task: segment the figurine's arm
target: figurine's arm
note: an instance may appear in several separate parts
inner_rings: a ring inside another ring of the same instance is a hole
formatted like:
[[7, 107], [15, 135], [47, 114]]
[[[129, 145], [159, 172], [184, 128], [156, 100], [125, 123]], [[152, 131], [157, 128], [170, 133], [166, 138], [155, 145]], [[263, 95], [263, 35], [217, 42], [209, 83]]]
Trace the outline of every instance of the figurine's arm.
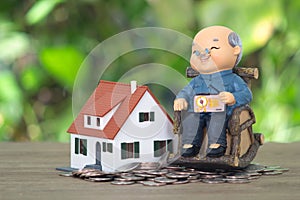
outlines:
[[251, 102], [252, 100], [252, 93], [248, 86], [247, 85], [240, 77], [236, 76], [234, 80], [233, 81], [234, 92], [232, 94], [234, 97], [235, 101], [234, 105], [237, 106], [245, 105]]

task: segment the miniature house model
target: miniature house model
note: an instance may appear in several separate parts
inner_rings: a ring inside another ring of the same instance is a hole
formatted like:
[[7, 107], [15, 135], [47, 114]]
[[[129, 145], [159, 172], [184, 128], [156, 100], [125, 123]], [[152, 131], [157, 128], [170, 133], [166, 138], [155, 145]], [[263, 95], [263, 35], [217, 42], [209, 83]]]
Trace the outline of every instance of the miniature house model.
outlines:
[[71, 167], [79, 169], [90, 166], [109, 172], [115, 171], [122, 166], [134, 162], [156, 162], [167, 150], [171, 153], [176, 153], [178, 140], [173, 133], [172, 128], [172, 119], [162, 107], [147, 86], [137, 86], [137, 82], [133, 81], [129, 84], [110, 82], [101, 80], [97, 87], [85, 104], [77, 117], [70, 127], [67, 132], [71, 134]]

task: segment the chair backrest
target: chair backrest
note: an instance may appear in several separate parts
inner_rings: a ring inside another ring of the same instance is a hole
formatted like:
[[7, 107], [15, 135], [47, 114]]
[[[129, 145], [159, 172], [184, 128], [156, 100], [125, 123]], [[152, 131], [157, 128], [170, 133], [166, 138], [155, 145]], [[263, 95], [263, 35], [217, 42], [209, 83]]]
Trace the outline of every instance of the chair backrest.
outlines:
[[[251, 80], [254, 79], [258, 79], [259, 75], [259, 71], [258, 68], [248, 67], [250, 68], [244, 67], [235, 67], [233, 70], [233, 72], [240, 76], [247, 84], [250, 89], [251, 87]], [[189, 78], [193, 78], [199, 75], [199, 72], [196, 71], [191, 67], [190, 66], [186, 68], [186, 76]]]

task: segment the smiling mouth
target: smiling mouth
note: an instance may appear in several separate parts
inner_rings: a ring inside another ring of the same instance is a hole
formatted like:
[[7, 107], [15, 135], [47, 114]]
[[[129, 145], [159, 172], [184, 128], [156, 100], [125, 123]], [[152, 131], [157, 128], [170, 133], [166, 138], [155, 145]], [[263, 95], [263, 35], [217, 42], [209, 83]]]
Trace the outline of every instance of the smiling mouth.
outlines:
[[207, 62], [209, 60], [210, 56], [206, 56], [204, 57], [200, 57], [200, 61], [203, 62]]
[[207, 62], [210, 58], [210, 54], [208, 53], [204, 54], [201, 54], [199, 57], [200, 61], [203, 62]]

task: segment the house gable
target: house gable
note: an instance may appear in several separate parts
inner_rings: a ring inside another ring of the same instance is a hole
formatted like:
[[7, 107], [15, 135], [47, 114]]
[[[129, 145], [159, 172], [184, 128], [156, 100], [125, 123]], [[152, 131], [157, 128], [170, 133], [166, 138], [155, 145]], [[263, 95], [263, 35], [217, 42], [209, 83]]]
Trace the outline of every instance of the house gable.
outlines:
[[150, 93], [146, 91], [124, 124], [122, 128], [122, 133], [132, 138], [141, 139], [153, 138], [157, 135], [159, 135], [160, 131], [165, 128], [167, 124], [171, 125], [170, 120], [166, 116], [164, 112], [161, 108], [159, 104], [155, 101]]

